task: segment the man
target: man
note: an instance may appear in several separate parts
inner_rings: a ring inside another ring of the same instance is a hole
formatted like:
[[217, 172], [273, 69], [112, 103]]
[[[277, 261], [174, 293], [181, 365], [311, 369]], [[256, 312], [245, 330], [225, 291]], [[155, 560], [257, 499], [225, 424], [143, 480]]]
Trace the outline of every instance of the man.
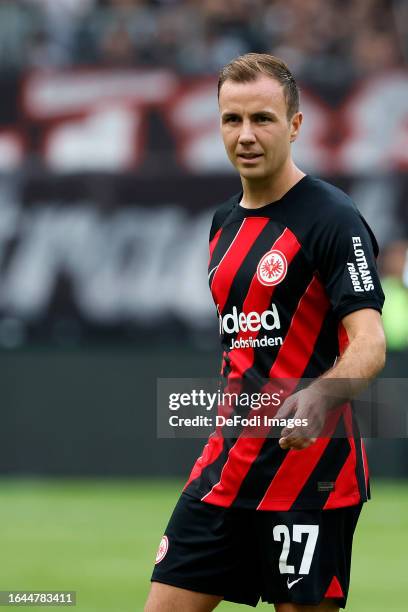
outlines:
[[[362, 503], [370, 497], [365, 454], [350, 405], [344, 402], [344, 381], [349, 380], [348, 398], [379, 372], [384, 364], [385, 344], [380, 315], [384, 299], [375, 267], [376, 240], [350, 199], [335, 187], [306, 175], [292, 162], [291, 145], [297, 138], [302, 122], [295, 80], [284, 63], [271, 55], [249, 54], [232, 61], [221, 72], [219, 82], [221, 130], [228, 157], [241, 175], [242, 192], [220, 207], [214, 217], [210, 235], [209, 283], [219, 316], [223, 356], [222, 375], [229, 386], [237, 380], [262, 384], [263, 380], [315, 378], [309, 387], [291, 395], [279, 410], [278, 416], [307, 419], [308, 427], [285, 427], [279, 439], [244, 435], [228, 438], [220, 427], [210, 438], [201, 457], [197, 460], [161, 542], [145, 612], [210, 612], [222, 599], [255, 606], [260, 598], [275, 605], [276, 612], [334, 611], [345, 606], [348, 591], [352, 538]], [[330, 401], [327, 384], [339, 387]], [[318, 437], [324, 426], [329, 434]], [[225, 323], [235, 317], [235, 326]]]

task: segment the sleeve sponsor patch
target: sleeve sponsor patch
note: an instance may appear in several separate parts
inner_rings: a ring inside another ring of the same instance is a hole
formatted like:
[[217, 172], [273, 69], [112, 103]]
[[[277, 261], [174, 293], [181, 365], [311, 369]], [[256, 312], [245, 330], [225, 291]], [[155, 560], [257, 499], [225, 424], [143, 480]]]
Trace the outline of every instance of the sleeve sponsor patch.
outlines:
[[371, 272], [368, 265], [366, 256], [362, 244], [361, 236], [353, 236], [352, 241], [354, 253], [353, 261], [347, 263], [347, 267], [349, 272], [354, 291], [358, 293], [374, 291], [374, 284]]

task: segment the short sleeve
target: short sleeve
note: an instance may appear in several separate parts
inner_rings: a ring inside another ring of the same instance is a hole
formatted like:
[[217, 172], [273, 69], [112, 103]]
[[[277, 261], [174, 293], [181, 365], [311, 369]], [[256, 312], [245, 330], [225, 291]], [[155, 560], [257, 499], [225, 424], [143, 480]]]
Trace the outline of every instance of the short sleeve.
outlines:
[[317, 270], [324, 285], [332, 306], [334, 313], [339, 320], [354, 311], [365, 308], [372, 308], [377, 310], [381, 313], [384, 300], [384, 296], [378, 274], [376, 260], [378, 253], [378, 246], [374, 235], [366, 222], [355, 207], [349, 206], [339, 207], [320, 226], [320, 231], [316, 233], [313, 252], [314, 265]]

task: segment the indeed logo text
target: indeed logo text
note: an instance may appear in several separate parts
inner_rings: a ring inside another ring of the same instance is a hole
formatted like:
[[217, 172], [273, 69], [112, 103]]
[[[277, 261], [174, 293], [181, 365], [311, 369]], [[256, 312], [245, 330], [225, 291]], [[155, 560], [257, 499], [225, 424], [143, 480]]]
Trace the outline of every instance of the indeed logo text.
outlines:
[[261, 313], [254, 311], [248, 313], [238, 312], [237, 307], [233, 307], [232, 312], [223, 316], [219, 314], [219, 330], [221, 336], [224, 333], [231, 334], [241, 332], [257, 332], [262, 329], [269, 331], [272, 330], [279, 330], [281, 325], [278, 311], [275, 304], [272, 304], [270, 310], [266, 310]]

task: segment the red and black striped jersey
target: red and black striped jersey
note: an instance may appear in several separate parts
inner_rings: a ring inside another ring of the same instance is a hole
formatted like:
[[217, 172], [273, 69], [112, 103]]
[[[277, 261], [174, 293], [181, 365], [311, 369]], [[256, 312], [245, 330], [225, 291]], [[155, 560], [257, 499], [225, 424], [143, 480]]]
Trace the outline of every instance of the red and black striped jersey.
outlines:
[[[340, 190], [321, 180], [306, 175], [279, 200], [258, 209], [246, 209], [239, 204], [242, 194], [237, 194], [215, 212], [210, 234], [209, 282], [219, 319], [223, 353], [222, 376], [229, 383], [236, 379], [262, 383], [266, 379], [314, 379], [329, 369], [345, 347], [347, 339], [341, 320], [347, 315], [364, 307], [381, 311], [384, 299], [375, 264], [378, 248], [374, 235], [349, 197]], [[209, 503], [226, 507], [233, 506], [263, 510], [326, 509], [357, 504], [369, 498], [368, 469], [364, 447], [352, 407], [348, 403], [337, 410], [331, 436], [318, 438], [314, 444], [303, 450], [282, 450], [274, 437], [225, 436], [221, 427], [212, 434], [194, 466], [184, 491]]]

